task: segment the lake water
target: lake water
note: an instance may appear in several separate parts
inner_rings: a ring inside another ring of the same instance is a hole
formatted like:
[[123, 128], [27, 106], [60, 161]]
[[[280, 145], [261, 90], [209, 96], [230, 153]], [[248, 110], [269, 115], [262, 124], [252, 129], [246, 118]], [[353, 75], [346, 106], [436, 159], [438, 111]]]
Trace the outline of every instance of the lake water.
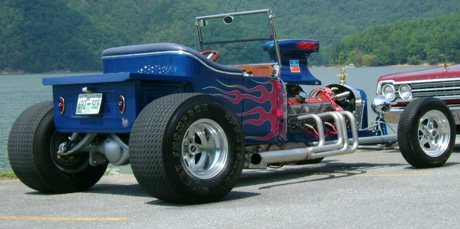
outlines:
[[[80, 74], [34, 74], [12, 75], [0, 75], [0, 105], [1, 109], [0, 116], [0, 171], [11, 170], [7, 157], [7, 143], [8, 135], [12, 125], [21, 112], [30, 106], [36, 103], [52, 99], [51, 86], [42, 86], [42, 79], [45, 77], [58, 77], [63, 76], [84, 75]], [[346, 74], [350, 74], [347, 78], [347, 84], [363, 89], [366, 93], [370, 103], [375, 97], [376, 83], [378, 77], [382, 75], [398, 72], [431, 68], [433, 67], [373, 67], [371, 68], [347, 68]], [[322, 81], [323, 86], [333, 83], [338, 83], [339, 80], [340, 68], [311, 68], [311, 72]], [[370, 112], [370, 121], [376, 118], [372, 111]], [[310, 89], [305, 91], [309, 93]]]

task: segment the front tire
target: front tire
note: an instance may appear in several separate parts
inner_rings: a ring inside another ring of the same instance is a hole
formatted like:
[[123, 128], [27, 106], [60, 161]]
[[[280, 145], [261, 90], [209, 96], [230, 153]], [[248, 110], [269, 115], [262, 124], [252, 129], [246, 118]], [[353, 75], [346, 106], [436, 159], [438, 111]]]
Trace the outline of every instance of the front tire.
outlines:
[[14, 172], [21, 181], [30, 188], [47, 193], [64, 193], [82, 191], [86, 190], [94, 185], [103, 175], [106, 169], [107, 165], [93, 167], [89, 166], [88, 154], [84, 154], [64, 157], [57, 157], [57, 152], [59, 145], [63, 142], [67, 141], [68, 134], [57, 132], [54, 125], [53, 116], [53, 105], [52, 101], [41, 102], [26, 109], [16, 120], [11, 129], [8, 141], [8, 154], [10, 163]]
[[192, 93], [190, 94], [174, 94], [157, 99], [144, 108], [135, 121], [130, 138], [130, 160], [133, 172], [140, 185], [150, 194], [156, 198], [171, 202], [186, 203], [201, 203], [217, 201], [227, 194], [234, 186], [238, 180], [243, 166], [244, 141], [242, 129], [237, 116], [228, 105], [215, 97], [203, 94]]
[[398, 141], [401, 153], [407, 162], [417, 168], [424, 168], [437, 167], [443, 165], [448, 159], [452, 153], [455, 142], [456, 133], [455, 126], [455, 122], [452, 113], [444, 102], [438, 99], [432, 98], [421, 98], [413, 101], [407, 106], [401, 115], [398, 127]]

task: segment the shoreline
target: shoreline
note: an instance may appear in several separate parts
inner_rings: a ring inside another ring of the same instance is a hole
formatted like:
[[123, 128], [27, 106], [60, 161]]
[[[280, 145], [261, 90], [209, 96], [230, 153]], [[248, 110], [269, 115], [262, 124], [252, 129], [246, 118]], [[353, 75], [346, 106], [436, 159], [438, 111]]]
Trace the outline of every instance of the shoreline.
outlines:
[[[431, 67], [443, 67], [444, 65], [444, 63], [440, 63], [432, 65], [428, 64], [429, 63], [426, 63], [418, 65], [403, 64], [391, 65], [373, 66], [357, 66], [349, 67], [349, 65], [342, 65], [344, 66], [338, 65], [322, 65], [318, 66], [314, 65], [313, 66], [309, 66], [309, 68], [339, 68], [343, 67], [348, 68], [366, 68], [385, 67]], [[457, 63], [447, 63], [447, 66], [455, 65]]]
[[[364, 68], [381, 67], [431, 67], [429, 66], [436, 67], [442, 67], [446, 64], [444, 63], [440, 63], [432, 65], [428, 64], [429, 63], [426, 63], [417, 65], [403, 64], [390, 65], [374, 66], [359, 66], [361, 67], [354, 66], [350, 68]], [[328, 68], [337, 68], [344, 67], [349, 68], [348, 65], [341, 66], [337, 65], [333, 65], [329, 66], [321, 65], [323, 66], [312, 66], [310, 67]], [[454, 65], [457, 63], [446, 63], [448, 67], [449, 66]]]

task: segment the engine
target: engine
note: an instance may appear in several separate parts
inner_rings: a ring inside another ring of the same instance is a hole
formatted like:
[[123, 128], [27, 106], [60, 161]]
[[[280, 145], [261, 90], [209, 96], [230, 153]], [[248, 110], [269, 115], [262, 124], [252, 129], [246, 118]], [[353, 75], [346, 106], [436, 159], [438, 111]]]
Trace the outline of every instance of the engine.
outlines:
[[[339, 134], [338, 125], [341, 125], [332, 117], [325, 114], [349, 112], [353, 119], [353, 123], [349, 118], [343, 126], [344, 129], [359, 128], [361, 124], [362, 114], [364, 108], [361, 97], [361, 92], [345, 84], [332, 84], [325, 87], [315, 87], [308, 95], [298, 86], [292, 86], [289, 89], [292, 96], [288, 101], [288, 113], [289, 131], [294, 132], [306, 132], [318, 140], [325, 138], [330, 140], [329, 136], [332, 136], [332, 139]], [[314, 115], [321, 117], [321, 121], [310, 118], [305, 119], [305, 117]], [[316, 144], [316, 140], [314, 140], [308, 144]]]
[[351, 111], [357, 120], [357, 125], [360, 126], [364, 107], [362, 97], [360, 91], [357, 90], [347, 85], [336, 84], [332, 84], [322, 88], [318, 87], [313, 89], [309, 94], [305, 93], [299, 85], [291, 85], [287, 88], [288, 92], [292, 97], [288, 101], [288, 113], [289, 117], [307, 114], [314, 114], [331, 111]]
[[292, 163], [310, 163], [313, 161], [321, 161], [324, 157], [355, 152], [358, 147], [358, 129], [361, 123], [362, 113], [365, 104], [362, 101], [361, 92], [345, 84], [333, 84], [322, 88], [318, 87], [313, 89], [309, 94], [305, 93], [299, 85], [287, 85], [286, 88], [289, 98], [287, 102], [288, 106], [288, 124], [289, 132], [308, 132], [312, 137], [310, 142], [300, 141], [283, 142], [276, 144], [250, 145], [246, 147], [246, 157], [245, 168], [265, 168], [268, 166], [281, 166]]

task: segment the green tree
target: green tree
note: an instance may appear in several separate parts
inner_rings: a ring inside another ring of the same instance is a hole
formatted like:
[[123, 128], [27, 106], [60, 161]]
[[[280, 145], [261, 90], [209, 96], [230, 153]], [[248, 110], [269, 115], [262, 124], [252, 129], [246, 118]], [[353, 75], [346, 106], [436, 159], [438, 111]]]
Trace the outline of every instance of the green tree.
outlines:
[[353, 64], [357, 66], [362, 66], [363, 53], [362, 50], [355, 50], [351, 52], [350, 53], [348, 57], [347, 62]]
[[441, 61], [440, 60], [440, 51], [437, 49], [432, 49], [427, 52], [427, 60], [430, 65], [436, 64], [440, 62], [443, 62]]
[[[460, 33], [457, 28], [460, 23], [460, 14], [455, 15], [445, 16], [445, 15], [427, 19], [421, 19], [403, 23], [399, 22], [384, 26], [378, 26], [370, 28], [362, 32], [346, 36], [339, 42], [335, 43], [332, 50], [336, 50], [339, 46], [344, 55], [357, 59], [356, 50], [362, 50], [363, 64], [375, 63], [376, 58], [370, 58], [374, 55], [377, 56], [379, 65], [395, 64], [420, 64], [426, 62], [430, 64], [447, 61], [460, 63]], [[330, 59], [334, 60], [339, 57], [333, 55]], [[331, 53], [337, 55], [337, 51]]]
[[342, 50], [339, 54], [339, 56], [337, 62], [339, 65], [344, 65], [346, 60], [345, 57], [345, 55], [343, 51]]
[[362, 56], [362, 65], [365, 66], [378, 66], [379, 60], [379, 59], [376, 55], [371, 53], [372, 54], [366, 54]]

